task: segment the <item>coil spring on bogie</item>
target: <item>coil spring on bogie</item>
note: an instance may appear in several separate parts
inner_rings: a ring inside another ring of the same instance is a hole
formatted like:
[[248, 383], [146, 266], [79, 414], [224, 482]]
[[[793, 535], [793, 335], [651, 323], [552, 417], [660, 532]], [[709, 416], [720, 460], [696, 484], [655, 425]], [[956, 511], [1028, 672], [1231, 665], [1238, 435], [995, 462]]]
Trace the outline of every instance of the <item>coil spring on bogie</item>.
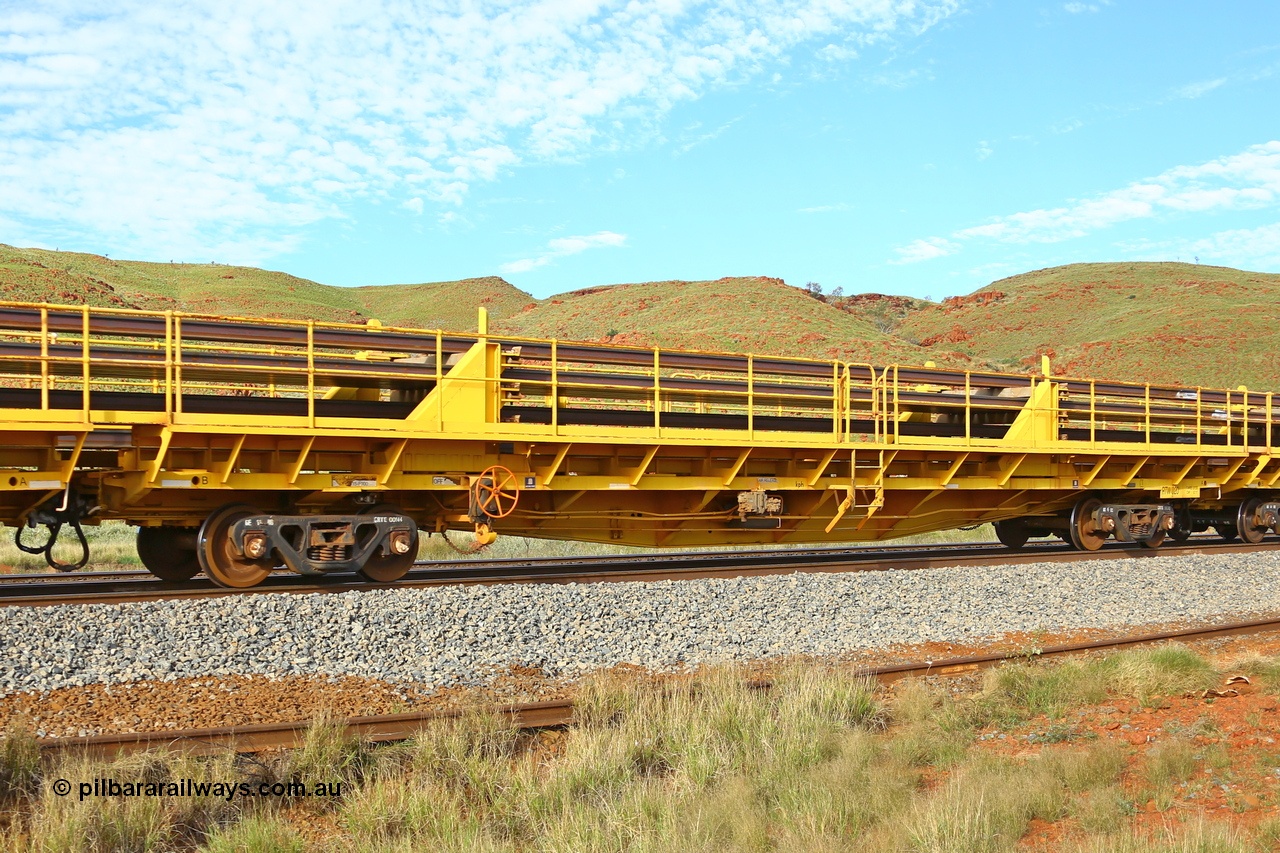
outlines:
[[1135, 537], [1142, 538], [1146, 538], [1150, 536], [1152, 531], [1152, 525], [1149, 523], [1146, 524], [1132, 525], [1130, 527], [1130, 534]]
[[308, 560], [316, 562], [343, 561], [350, 559], [352, 554], [352, 546], [346, 545], [319, 545], [308, 547], [306, 556]]

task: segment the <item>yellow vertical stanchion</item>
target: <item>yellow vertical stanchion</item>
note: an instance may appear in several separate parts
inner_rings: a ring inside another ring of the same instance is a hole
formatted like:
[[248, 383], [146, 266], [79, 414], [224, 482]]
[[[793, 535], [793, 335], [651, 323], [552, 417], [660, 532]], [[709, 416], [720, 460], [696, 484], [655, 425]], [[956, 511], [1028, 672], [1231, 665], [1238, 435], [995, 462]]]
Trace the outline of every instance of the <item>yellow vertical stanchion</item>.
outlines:
[[49, 410], [49, 341], [48, 308], [41, 308], [41, 410]]
[[1149, 445], [1151, 440], [1151, 408], [1150, 383], [1144, 385], [1144, 442]]
[[1226, 428], [1226, 445], [1229, 449], [1232, 445], [1231, 438], [1231, 392], [1227, 389], [1224, 409]]
[[1097, 420], [1096, 397], [1096, 380], [1090, 379], [1090, 417], [1089, 438], [1092, 449], [1096, 449], [1096, 428]]
[[1273, 392], [1267, 392], [1265, 397], [1266, 441], [1266, 451], [1268, 455], [1272, 455], [1273, 447], [1272, 399]]
[[1242, 392], [1242, 408], [1243, 412], [1242, 419], [1242, 446], [1244, 451], [1248, 453], [1250, 448], [1249, 439], [1249, 411], [1248, 392], [1246, 387]]
[[173, 311], [165, 311], [165, 413], [167, 421], [171, 421], [173, 412]]
[[896, 363], [893, 367], [893, 433], [894, 444], [898, 444], [900, 437], [900, 408], [899, 385], [899, 369]]
[[314, 320], [308, 319], [307, 324], [307, 390], [309, 427], [314, 428], [316, 424], [315, 405], [314, 343]]
[[182, 343], [181, 314], [174, 314], [174, 382], [175, 386], [174, 403], [174, 415], [181, 415], [183, 411], [182, 401], [183, 397], [183, 385], [182, 368], [183, 360]]
[[443, 432], [443, 394], [442, 390], [443, 362], [442, 330], [436, 330], [435, 360], [436, 374], [435, 396], [437, 401], [436, 410], [437, 432]]
[[90, 323], [89, 309], [87, 305], [82, 308], [82, 403], [85, 422], [90, 421], [90, 345], [89, 341]]
[[747, 395], [747, 416], [748, 440], [754, 440], [754, 358], [753, 354], [747, 354], [747, 378], [748, 382]]
[[660, 351], [656, 346], [653, 350], [653, 381], [654, 395], [653, 399], [654, 413], [654, 423], [655, 433], [660, 436], [661, 432], [660, 412], [661, 408], [660, 401], [660, 378], [659, 374], [660, 364]]
[[838, 362], [832, 362], [833, 371], [832, 376], [832, 396], [831, 403], [832, 407], [833, 435], [833, 441], [838, 443], [841, 439], [840, 418], [839, 406], [840, 402], [840, 375]]
[[553, 434], [558, 435], [558, 419], [559, 397], [558, 374], [558, 348], [556, 339], [551, 339], [551, 399], [550, 403], [551, 409], [551, 423]]
[[971, 431], [972, 411], [971, 392], [972, 394], [971, 381], [971, 372], [967, 370], [965, 372], [964, 414], [965, 422], [965, 440], [966, 446], [970, 446], [972, 440]]

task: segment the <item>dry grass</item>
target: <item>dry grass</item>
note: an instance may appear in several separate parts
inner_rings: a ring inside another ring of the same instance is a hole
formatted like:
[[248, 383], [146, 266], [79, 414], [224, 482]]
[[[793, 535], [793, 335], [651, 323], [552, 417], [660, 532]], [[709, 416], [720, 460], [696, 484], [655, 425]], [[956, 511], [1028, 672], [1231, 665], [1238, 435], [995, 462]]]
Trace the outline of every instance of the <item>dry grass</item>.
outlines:
[[[1208, 750], [1192, 750], [1189, 729], [1143, 753], [1135, 775], [1125, 775], [1126, 749], [1109, 740], [1049, 744], [1032, 753], [995, 752], [975, 746], [982, 726], [1045, 712], [1065, 714], [1100, 697], [1145, 696], [1202, 682], [1209, 666], [1184, 649], [1129, 652], [1059, 667], [1036, 663], [1011, 666], [990, 676], [981, 695], [961, 698], [923, 682], [906, 682], [887, 700], [874, 685], [827, 666], [799, 663], [780, 672], [769, 690], [752, 686], [735, 667], [713, 668], [693, 678], [654, 684], [614, 674], [600, 674], [582, 683], [574, 726], [564, 731], [530, 735], [498, 716], [476, 713], [437, 722], [409, 742], [379, 748], [347, 738], [330, 719], [317, 720], [300, 751], [262, 764], [154, 753], [104, 764], [75, 760], [38, 764], [30, 740], [12, 731], [0, 749], [10, 817], [0, 847], [20, 851], [206, 850], [211, 851], [483, 851], [591, 853], [598, 851], [885, 851], [889, 853], [1007, 853], [1016, 850], [1031, 821], [1062, 821], [1074, 828], [1061, 849], [1113, 853], [1262, 850], [1280, 840], [1280, 821], [1263, 822], [1252, 832], [1201, 822], [1170, 824], [1153, 835], [1134, 830], [1135, 797], [1158, 799], [1215, 762]], [[54, 778], [164, 780], [183, 778], [247, 781], [341, 781], [341, 797], [273, 799], [56, 797], [49, 787]]]
[[[300, 750], [270, 763], [239, 763], [231, 756], [202, 761], [158, 752], [106, 764], [70, 761], [41, 767], [21, 733], [11, 733], [0, 750], [9, 791], [10, 825], [0, 842], [14, 850], [371, 850], [478, 850], [588, 853], [609, 850], [880, 850], [890, 853], [1012, 852], [1032, 820], [1068, 821], [1077, 828], [1065, 844], [1081, 853], [1260, 849], [1280, 838], [1280, 821], [1263, 822], [1253, 835], [1198, 821], [1151, 836], [1129, 830], [1136, 807], [1123, 782], [1125, 750], [1112, 741], [1050, 744], [1028, 758], [974, 748], [980, 725], [1061, 712], [1113, 695], [1152, 695], [1151, 690], [1201, 683], [1209, 666], [1183, 649], [1156, 649], [1061, 666], [1026, 663], [995, 671], [977, 698], [956, 698], [938, 687], [909, 680], [886, 702], [874, 685], [813, 663], [786, 667], [768, 690], [751, 685], [741, 670], [720, 666], [693, 678], [654, 685], [616, 675], [597, 675], [581, 684], [575, 725], [559, 733], [530, 735], [485, 712], [438, 722], [409, 742], [379, 748], [347, 738], [332, 720], [317, 720]], [[343, 797], [318, 799], [110, 798], [54, 798], [48, 786], [53, 779], [342, 780]], [[1156, 799], [1213, 761], [1180, 735], [1151, 749], [1139, 764], [1142, 782]]]

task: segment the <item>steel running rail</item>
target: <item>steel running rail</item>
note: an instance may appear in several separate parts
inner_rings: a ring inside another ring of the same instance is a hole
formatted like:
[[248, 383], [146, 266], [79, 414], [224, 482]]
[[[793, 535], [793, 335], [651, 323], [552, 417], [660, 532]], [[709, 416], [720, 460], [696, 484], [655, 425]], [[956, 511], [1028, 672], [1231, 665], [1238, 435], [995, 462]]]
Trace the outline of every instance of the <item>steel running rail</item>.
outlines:
[[493, 560], [476, 564], [460, 563], [441, 569], [419, 570], [392, 584], [375, 584], [340, 575], [318, 580], [280, 573], [252, 590], [226, 589], [200, 579], [177, 583], [158, 581], [141, 571], [132, 578], [109, 580], [55, 580], [0, 584], [0, 607], [99, 604], [220, 597], [245, 594], [310, 594], [459, 585], [483, 585], [507, 583], [603, 583], [750, 577], [797, 573], [832, 573], [1012, 565], [1044, 562], [1063, 563], [1103, 559], [1154, 559], [1179, 556], [1247, 553], [1275, 549], [1280, 542], [1271, 539], [1261, 544], [1199, 544], [1135, 550], [1113, 542], [1099, 551], [1081, 552], [1050, 543], [1031, 545], [1017, 552], [999, 545], [938, 548], [904, 547], [868, 549], [831, 548], [812, 551], [783, 550], [744, 554], [675, 554], [563, 559], [554, 558]]

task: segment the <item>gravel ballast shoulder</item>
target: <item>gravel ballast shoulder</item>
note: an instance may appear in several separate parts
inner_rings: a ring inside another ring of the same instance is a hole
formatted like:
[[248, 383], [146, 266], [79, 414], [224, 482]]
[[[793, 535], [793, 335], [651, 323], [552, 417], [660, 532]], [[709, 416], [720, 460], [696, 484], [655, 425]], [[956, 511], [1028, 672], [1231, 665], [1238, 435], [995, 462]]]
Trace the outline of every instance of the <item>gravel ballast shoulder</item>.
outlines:
[[1173, 557], [1009, 566], [634, 583], [466, 586], [306, 595], [259, 595], [125, 604], [5, 608], [0, 614], [6, 641], [0, 651], [0, 693], [203, 676], [351, 676], [436, 687], [477, 684], [512, 667], [534, 667], [553, 677], [569, 677], [624, 663], [662, 671], [703, 664], [798, 655], [838, 655], [901, 644], [972, 641], [1011, 632], [1058, 631], [1197, 621], [1231, 621], [1252, 614], [1280, 611], [1280, 555], [1257, 554]]

